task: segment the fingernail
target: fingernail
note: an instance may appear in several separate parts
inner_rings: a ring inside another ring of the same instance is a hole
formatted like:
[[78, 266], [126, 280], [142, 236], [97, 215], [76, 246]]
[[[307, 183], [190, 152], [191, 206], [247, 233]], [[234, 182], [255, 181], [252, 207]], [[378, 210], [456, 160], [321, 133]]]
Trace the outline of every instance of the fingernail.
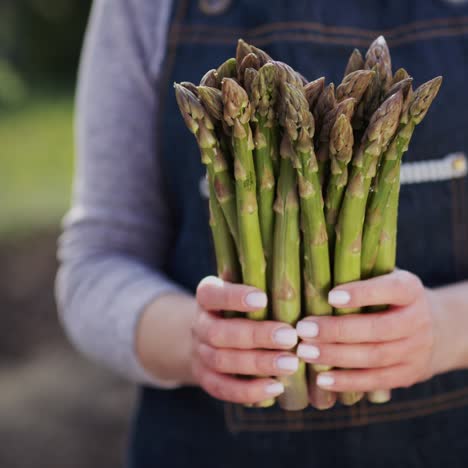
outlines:
[[275, 382], [275, 383], [268, 384], [265, 388], [265, 392], [271, 395], [278, 395], [284, 392], [284, 386], [283, 384], [279, 382]]
[[245, 302], [247, 306], [260, 309], [266, 307], [267, 303], [267, 297], [265, 293], [261, 292], [250, 292], [245, 298]]
[[285, 346], [289, 346], [291, 347], [296, 345], [298, 339], [296, 329], [283, 327], [278, 329], [274, 332], [273, 337], [274, 342], [280, 345]]
[[335, 379], [330, 375], [325, 374], [321, 374], [317, 376], [317, 385], [320, 387], [324, 387], [326, 388], [331, 386], [335, 383]]
[[295, 371], [298, 369], [299, 365], [299, 361], [297, 357], [293, 356], [281, 356], [277, 359], [276, 364], [277, 368], [281, 370], [290, 371]]
[[305, 320], [298, 322], [296, 329], [299, 336], [305, 338], [313, 338], [318, 336], [319, 332], [319, 328], [317, 323], [306, 320]]
[[320, 351], [318, 347], [312, 345], [306, 344], [301, 343], [298, 347], [297, 352], [298, 356], [304, 359], [317, 359], [320, 355]]
[[350, 302], [351, 296], [347, 291], [340, 290], [336, 290], [334, 291], [330, 291], [328, 296], [328, 300], [331, 305], [344, 305]]

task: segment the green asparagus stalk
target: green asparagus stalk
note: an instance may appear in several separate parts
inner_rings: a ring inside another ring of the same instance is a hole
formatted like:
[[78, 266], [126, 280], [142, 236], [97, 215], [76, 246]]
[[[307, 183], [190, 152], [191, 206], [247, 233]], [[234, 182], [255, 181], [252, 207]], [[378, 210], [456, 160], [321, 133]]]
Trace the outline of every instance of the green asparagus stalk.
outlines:
[[[372, 179], [375, 175], [377, 163], [380, 155], [386, 148], [397, 128], [399, 122], [403, 98], [401, 92], [393, 95], [385, 101], [374, 114], [363, 137], [359, 148], [352, 162], [353, 166], [350, 179], [347, 187], [338, 219], [336, 238], [334, 266], [334, 276], [335, 286], [361, 279], [361, 244], [365, 210]], [[357, 313], [360, 309], [337, 309], [337, 314]]]
[[383, 36], [379, 36], [370, 46], [367, 53], [364, 67], [368, 70], [373, 70], [375, 73], [366, 90], [356, 113], [353, 123], [353, 127], [358, 130], [364, 128], [366, 124], [379, 106], [382, 101], [383, 96], [387, 93], [392, 81], [392, 73], [390, 53], [386, 42]]
[[325, 82], [325, 78], [321, 77], [305, 85], [304, 88], [306, 98], [310, 109], [312, 112], [319, 97], [322, 93], [324, 89]]
[[200, 81], [200, 86], [204, 86], [216, 88], [220, 89], [220, 84], [218, 80], [217, 74], [215, 69], [212, 69], [205, 73], [205, 74]]
[[235, 245], [220, 205], [217, 199], [213, 178], [208, 178], [209, 190], [209, 201], [210, 217], [209, 222], [212, 234], [217, 266], [217, 273], [219, 277], [226, 281], [237, 283], [241, 282], [240, 269]]
[[[265, 272], [266, 266], [262, 242], [256, 194], [256, 177], [253, 156], [254, 144], [250, 127], [251, 107], [248, 97], [244, 89], [233, 79], [225, 78], [222, 83], [222, 93], [224, 116], [224, 120], [232, 130], [232, 143], [235, 162], [236, 199], [238, 226], [240, 259], [242, 270], [243, 282], [266, 292], [266, 276]], [[268, 316], [266, 308], [249, 314], [250, 319], [263, 320]]]
[[[237, 247], [239, 247], [239, 239], [237, 213], [234, 184], [230, 173], [229, 166], [226, 160], [227, 147], [224, 135], [220, 135], [220, 128], [217, 133], [214, 121], [222, 119], [223, 114], [222, 112], [223, 108], [221, 92], [215, 88], [203, 86], [198, 86], [197, 89], [199, 99], [197, 99], [199, 106], [202, 110], [205, 120], [209, 120], [211, 126], [204, 126], [201, 135], [208, 134], [209, 138], [209, 144], [212, 152], [211, 159], [212, 165], [208, 166], [208, 170], [214, 172], [214, 184], [216, 193], [230, 230]], [[191, 92], [190, 102], [194, 104], [195, 95]]]
[[376, 75], [380, 84], [380, 91], [382, 96], [385, 95], [390, 87], [393, 78], [392, 71], [391, 57], [389, 49], [385, 39], [383, 36], [379, 36], [370, 46], [366, 54], [365, 69], [372, 70], [375, 66], [376, 70]]
[[282, 155], [290, 154], [298, 174], [298, 178], [301, 213], [301, 225], [303, 230], [305, 267], [304, 272], [305, 304], [305, 311], [307, 315], [329, 315], [332, 311], [328, 301], [328, 293], [330, 286], [330, 266], [321, 187], [318, 177], [318, 168], [312, 142], [314, 127], [313, 117], [309, 110], [303, 91], [288, 83], [280, 83], [281, 107], [279, 119], [287, 138], [283, 138], [281, 146]]
[[415, 128], [424, 118], [440, 88], [442, 79], [438, 77], [420, 86], [415, 92], [407, 112], [403, 112], [398, 131], [382, 158], [382, 162], [373, 192], [370, 197], [365, 220], [361, 259], [361, 272], [362, 278], [369, 278], [372, 274], [378, 251], [378, 245], [383, 223], [385, 207], [394, 185], [398, 179], [398, 173], [401, 159], [407, 150]]
[[237, 74], [237, 78], [240, 84], [244, 84], [244, 77], [246, 69], [251, 69], [258, 70], [260, 67], [260, 61], [257, 56], [253, 53], [248, 53], [250, 54], [246, 55], [240, 64], [238, 64]]
[[[273, 297], [272, 302], [274, 319], [291, 324], [295, 326], [300, 316], [301, 308], [300, 249], [299, 216], [299, 207], [297, 193], [296, 174], [289, 155], [285, 153], [281, 160], [277, 196], [274, 207], [275, 211], [274, 250], [272, 284]], [[279, 405], [286, 410], [302, 410], [308, 406], [308, 393], [304, 363], [301, 363], [300, 367], [293, 375], [280, 378], [285, 387], [285, 392], [278, 397]]]
[[[382, 229], [380, 235], [380, 239], [377, 258], [373, 269], [372, 276], [378, 276], [390, 273], [395, 269], [396, 263], [397, 222], [398, 216], [398, 210], [400, 186], [400, 180], [399, 176], [400, 168], [400, 162], [397, 162], [398, 167], [396, 171], [397, 175], [392, 187], [384, 212]], [[391, 390], [377, 390], [367, 393], [367, 399], [371, 402], [377, 404], [382, 404], [391, 400]], [[388, 306], [373, 306], [372, 311], [379, 311], [386, 310]]]
[[354, 49], [349, 58], [345, 69], [344, 76], [346, 76], [358, 70], [360, 70], [364, 68], [364, 59], [361, 53], [358, 49]]
[[[328, 302], [328, 294], [331, 282], [330, 265], [324, 214], [322, 192], [318, 175], [318, 167], [312, 141], [314, 129], [314, 121], [309, 109], [303, 90], [287, 82], [280, 82], [281, 105], [279, 117], [284, 133], [281, 145], [281, 157], [290, 157], [297, 171], [300, 201], [301, 225], [303, 236], [304, 280], [303, 278], [305, 304], [304, 309], [306, 315], [330, 315], [333, 311]], [[330, 366], [316, 365], [310, 367], [316, 372], [330, 370]], [[311, 379], [314, 374], [310, 373]]]
[[398, 208], [400, 185], [399, 174], [397, 177], [393, 185], [384, 214], [382, 229], [379, 241], [379, 247], [377, 256], [372, 273], [373, 276], [379, 276], [390, 273], [395, 269], [396, 263], [396, 250], [397, 230]]
[[197, 88], [190, 84], [184, 83], [184, 86], [175, 83], [176, 98], [183, 117], [189, 129], [195, 136], [200, 149], [202, 161], [206, 166], [209, 190], [210, 223], [216, 256], [218, 276], [227, 281], [237, 282], [241, 279], [235, 244], [227, 224], [225, 213], [229, 213], [229, 209], [223, 211], [223, 204], [225, 209], [229, 206], [230, 199], [234, 199], [232, 194], [233, 188], [231, 179], [226, 177], [226, 164], [215, 135], [213, 122], [206, 110], [196, 96]]
[[375, 74], [372, 70], [357, 70], [345, 76], [341, 84], [336, 89], [336, 99], [338, 103], [349, 98], [355, 98], [357, 105], [361, 100]]
[[329, 151], [330, 133], [338, 117], [343, 114], [352, 119], [356, 102], [354, 98], [348, 98], [335, 105], [324, 117], [320, 131], [320, 135], [316, 140], [317, 147], [316, 154], [319, 165], [319, 174], [322, 187], [326, 187], [328, 183], [329, 169], [330, 162]]
[[241, 65], [246, 56], [250, 54], [254, 54], [258, 61], [258, 66], [253, 68], [258, 69], [264, 65], [268, 62], [272, 61], [272, 59], [267, 53], [260, 49], [246, 42], [242, 39], [239, 38], [236, 51], [236, 59], [239, 67]]
[[[403, 98], [401, 91], [386, 100], [377, 110], [372, 117], [360, 145], [359, 149], [353, 159], [353, 167], [350, 179], [343, 200], [337, 224], [334, 264], [334, 284], [338, 285], [360, 279], [360, 269], [362, 234], [366, 205], [372, 179], [375, 175], [380, 154], [384, 151], [397, 128], [400, 116]], [[360, 400], [364, 394], [356, 392], [347, 392], [340, 395], [341, 402], [347, 405], [351, 405]], [[361, 312], [359, 308], [342, 308], [335, 311], [339, 315]]]
[[[319, 151], [321, 145], [320, 138], [322, 134], [322, 128], [327, 115], [336, 107], [335, 87], [333, 83], [330, 83], [324, 90], [318, 98], [315, 106], [312, 110], [315, 121], [315, 137], [314, 139], [315, 151]], [[323, 183], [325, 175], [327, 163], [327, 155], [321, 155], [320, 159], [317, 155], [319, 180]]]
[[351, 160], [353, 151], [354, 139], [353, 130], [349, 118], [345, 114], [341, 114], [336, 121], [330, 135], [330, 146], [331, 174], [326, 194], [325, 209], [326, 222], [330, 253], [332, 253], [335, 243], [335, 226], [346, 186], [348, 181], [348, 165]]
[[250, 87], [250, 99], [253, 111], [254, 145], [255, 143], [254, 156], [255, 168], [257, 180], [257, 195], [262, 242], [267, 265], [267, 274], [268, 284], [271, 284], [273, 243], [274, 214], [273, 207], [275, 195], [275, 169], [274, 165], [278, 163], [278, 148], [276, 137], [279, 131], [275, 111], [277, 96], [277, 79], [276, 68], [272, 63], [267, 63], [255, 74]]
[[216, 73], [216, 77], [219, 84], [220, 87], [224, 78], [237, 78], [237, 60], [234, 58], [230, 58], [224, 62], [217, 68]]

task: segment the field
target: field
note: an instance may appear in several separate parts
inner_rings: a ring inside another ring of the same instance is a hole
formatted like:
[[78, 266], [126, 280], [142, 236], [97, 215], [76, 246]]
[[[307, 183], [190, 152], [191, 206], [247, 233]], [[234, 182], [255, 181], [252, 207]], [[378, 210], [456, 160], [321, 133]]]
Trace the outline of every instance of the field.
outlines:
[[0, 265], [0, 311], [2, 318], [0, 335], [0, 467], [29, 468], [40, 466], [51, 468], [103, 468], [120, 466], [125, 447], [129, 416], [134, 394], [133, 387], [83, 359], [69, 345], [58, 322], [53, 295], [53, 285], [56, 269], [55, 248], [61, 219], [69, 204], [73, 162], [72, 119], [73, 102], [70, 93], [43, 93], [30, 97], [25, 104], [10, 111], [0, 110]]

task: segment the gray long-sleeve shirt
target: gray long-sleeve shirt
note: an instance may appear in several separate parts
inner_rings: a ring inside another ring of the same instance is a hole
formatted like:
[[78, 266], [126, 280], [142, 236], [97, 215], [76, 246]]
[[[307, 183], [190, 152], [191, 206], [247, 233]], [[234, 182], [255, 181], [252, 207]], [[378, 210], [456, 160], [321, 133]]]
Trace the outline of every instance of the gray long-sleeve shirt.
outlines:
[[136, 325], [145, 306], [159, 296], [180, 289], [159, 270], [164, 262], [171, 231], [167, 209], [161, 187], [154, 133], [157, 117], [158, 98], [155, 91], [166, 46], [166, 37], [171, 6], [171, 0], [95, 0], [85, 42], [79, 77], [77, 98], [76, 147], [77, 159], [72, 208], [66, 217], [59, 247], [60, 266], [56, 286], [60, 315], [68, 335], [77, 348], [90, 357], [135, 382], [170, 387], [176, 383], [162, 381], [148, 374], [138, 361], [134, 346]]

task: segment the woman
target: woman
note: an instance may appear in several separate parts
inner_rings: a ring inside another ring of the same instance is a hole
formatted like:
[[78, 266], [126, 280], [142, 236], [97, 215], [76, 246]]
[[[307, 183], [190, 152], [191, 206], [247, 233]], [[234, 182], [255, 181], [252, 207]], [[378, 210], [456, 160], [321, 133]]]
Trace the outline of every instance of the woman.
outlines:
[[[79, 81], [77, 134], [78, 156], [74, 200], [60, 244], [61, 265], [57, 285], [63, 323], [78, 349], [142, 386], [134, 426], [128, 465], [132, 467], [208, 467], [269, 466], [366, 467], [466, 466], [468, 448], [468, 314], [468, 217], [466, 169], [468, 93], [465, 88], [467, 69], [464, 55], [468, 30], [468, 5], [440, 0], [346, 1], [313, 2], [200, 0], [96, 0], [87, 36]], [[392, 311], [373, 315], [303, 319], [295, 328], [275, 322], [226, 321], [215, 314], [217, 310], [230, 309], [248, 312], [265, 306], [265, 294], [248, 286], [227, 284], [211, 276], [214, 262], [207, 219], [207, 204], [199, 185], [204, 173], [194, 141], [184, 127], [173, 95], [172, 82], [186, 80], [197, 82], [204, 72], [233, 54], [237, 37], [245, 37], [310, 78], [324, 75], [337, 82], [352, 47], [365, 47], [382, 31], [390, 42], [395, 68], [405, 65], [419, 82], [443, 74], [446, 81], [426, 121], [418, 128], [406, 161], [411, 162], [401, 194], [398, 271], [382, 277], [335, 288], [328, 297], [332, 306], [362, 306], [391, 303]], [[357, 407], [285, 413], [276, 408], [250, 409], [232, 403], [252, 403], [278, 395], [285, 389], [274, 377], [294, 372], [298, 357], [291, 351], [299, 340], [298, 355], [307, 361], [356, 370], [335, 370], [320, 375], [317, 386], [335, 391], [370, 391], [382, 388], [394, 389], [392, 402], [379, 407], [362, 401]], [[231, 374], [274, 376], [245, 380]]]

